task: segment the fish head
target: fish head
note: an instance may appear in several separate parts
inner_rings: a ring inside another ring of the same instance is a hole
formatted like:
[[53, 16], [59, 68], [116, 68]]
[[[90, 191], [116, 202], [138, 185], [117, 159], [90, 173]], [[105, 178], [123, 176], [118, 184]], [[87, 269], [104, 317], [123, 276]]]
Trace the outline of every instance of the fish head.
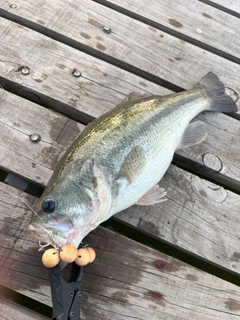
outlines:
[[77, 160], [70, 164], [61, 176], [55, 182], [48, 186], [39, 201], [38, 208], [33, 216], [32, 222], [29, 226], [29, 230], [33, 236], [42, 242], [47, 243], [57, 248], [60, 248], [67, 243], [71, 243], [78, 247], [83, 238], [92, 230], [96, 228], [99, 224], [107, 219], [107, 214], [111, 206], [111, 189], [108, 172], [105, 167], [98, 165], [93, 159], [87, 159], [83, 161]]

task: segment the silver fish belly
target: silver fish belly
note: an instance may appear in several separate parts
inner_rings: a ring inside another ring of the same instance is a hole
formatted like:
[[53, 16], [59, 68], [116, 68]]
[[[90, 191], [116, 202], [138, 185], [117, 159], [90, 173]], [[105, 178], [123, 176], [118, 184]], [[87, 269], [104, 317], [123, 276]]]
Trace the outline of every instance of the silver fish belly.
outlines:
[[156, 96], [134, 99], [129, 97], [116, 107], [87, 126], [79, 137], [68, 150], [59, 163], [50, 181], [39, 202], [38, 215], [42, 218], [35, 217], [29, 228], [32, 233], [40, 240], [58, 247], [68, 243], [73, 243], [76, 247], [87, 234], [101, 223], [116, 213], [134, 204], [145, 205], [152, 205], [166, 200], [166, 192], [161, 188], [157, 184], [169, 167], [176, 149], [184, 148], [199, 143], [204, 140], [207, 134], [205, 124], [199, 121], [189, 123], [196, 115], [205, 110], [223, 112], [237, 112], [237, 107], [233, 100], [225, 94], [224, 86], [213, 73], [209, 73], [191, 90], [163, 97]]

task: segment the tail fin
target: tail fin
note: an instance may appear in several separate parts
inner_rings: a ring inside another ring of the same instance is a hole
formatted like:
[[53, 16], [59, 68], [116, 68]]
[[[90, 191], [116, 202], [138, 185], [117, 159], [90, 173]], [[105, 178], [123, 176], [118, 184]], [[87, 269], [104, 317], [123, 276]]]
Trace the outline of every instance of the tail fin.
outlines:
[[226, 95], [225, 90], [225, 88], [223, 84], [215, 74], [211, 72], [207, 74], [199, 81], [198, 86], [204, 88], [208, 98], [210, 98], [211, 101], [208, 110], [213, 111], [229, 113], [237, 112], [238, 110], [236, 103], [234, 102], [230, 96]]

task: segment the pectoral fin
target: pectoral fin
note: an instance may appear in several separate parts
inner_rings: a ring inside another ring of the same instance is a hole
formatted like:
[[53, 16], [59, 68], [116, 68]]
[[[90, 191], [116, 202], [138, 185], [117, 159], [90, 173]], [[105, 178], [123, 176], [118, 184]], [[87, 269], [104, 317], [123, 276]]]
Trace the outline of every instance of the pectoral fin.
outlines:
[[144, 206], [149, 205], [153, 205], [167, 200], [168, 199], [164, 197], [168, 194], [167, 193], [163, 188], [161, 188], [157, 185], [155, 185], [136, 202], [137, 205], [142, 205]]
[[117, 179], [122, 178], [126, 178], [129, 184], [131, 184], [141, 173], [145, 165], [146, 161], [144, 153], [142, 148], [138, 146], [136, 146], [132, 148], [132, 149], [126, 157], [120, 169], [118, 174]]
[[179, 144], [177, 149], [180, 149], [195, 145], [201, 142], [205, 139], [207, 135], [207, 131], [205, 123], [204, 123], [200, 121], [197, 121], [190, 123], [187, 127]]

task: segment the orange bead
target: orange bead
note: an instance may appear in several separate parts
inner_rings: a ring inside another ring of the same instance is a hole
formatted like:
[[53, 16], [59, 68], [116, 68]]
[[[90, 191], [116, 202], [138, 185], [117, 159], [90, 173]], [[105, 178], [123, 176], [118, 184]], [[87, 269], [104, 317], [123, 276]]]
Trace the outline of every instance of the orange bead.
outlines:
[[60, 259], [65, 262], [68, 263], [70, 263], [74, 261], [77, 257], [77, 248], [72, 244], [67, 244], [63, 246], [60, 251]]
[[90, 247], [88, 247], [85, 249], [89, 252], [90, 256], [90, 261], [88, 262], [92, 263], [95, 259], [96, 257], [96, 253], [94, 249]]
[[77, 257], [75, 261], [76, 264], [80, 266], [84, 266], [88, 264], [90, 261], [90, 254], [88, 250], [84, 248], [80, 248], [82, 249], [78, 249], [78, 252]]
[[59, 263], [60, 259], [59, 251], [57, 249], [53, 248], [46, 250], [42, 256], [42, 260], [43, 264], [47, 267], [50, 268], [54, 267]]

